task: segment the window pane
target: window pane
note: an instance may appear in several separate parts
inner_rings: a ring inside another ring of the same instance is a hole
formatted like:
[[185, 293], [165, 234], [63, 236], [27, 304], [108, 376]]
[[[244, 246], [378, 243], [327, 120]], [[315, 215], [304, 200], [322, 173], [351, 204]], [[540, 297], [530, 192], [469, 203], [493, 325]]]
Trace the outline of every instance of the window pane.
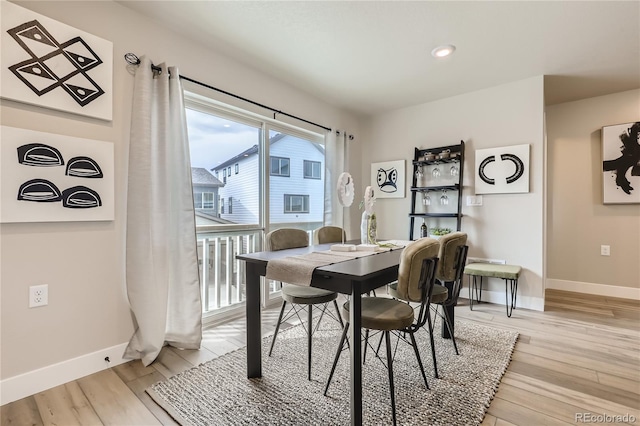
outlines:
[[[288, 132], [283, 129], [270, 128], [268, 133], [269, 137], [269, 146], [272, 168], [272, 176], [275, 169], [273, 165], [276, 158], [287, 161], [279, 161], [279, 173], [289, 175], [286, 179], [279, 177], [271, 177], [269, 181], [269, 230], [286, 227], [302, 229], [311, 231], [323, 225], [324, 217], [324, 176], [319, 172], [324, 168], [325, 156], [324, 145], [309, 137]], [[310, 175], [314, 178], [304, 178]]]
[[[259, 168], [258, 149], [262, 129], [207, 112], [187, 108], [186, 112], [189, 137], [194, 194], [211, 194], [201, 197], [200, 204], [196, 203], [196, 225], [250, 224], [256, 226], [259, 222]], [[239, 202], [234, 206], [228, 205], [225, 210], [223, 199], [232, 196]], [[238, 172], [242, 165], [243, 174], [239, 174], [230, 180], [232, 164]]]
[[304, 160], [304, 178], [311, 179], [321, 179], [320, 169], [321, 171], [321, 163], [317, 161]]

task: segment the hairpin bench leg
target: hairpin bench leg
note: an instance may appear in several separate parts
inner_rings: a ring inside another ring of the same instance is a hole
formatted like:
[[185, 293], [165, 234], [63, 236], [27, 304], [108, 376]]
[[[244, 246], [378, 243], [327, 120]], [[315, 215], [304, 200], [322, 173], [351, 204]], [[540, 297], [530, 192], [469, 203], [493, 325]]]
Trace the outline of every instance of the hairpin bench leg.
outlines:
[[[515, 307], [516, 303], [517, 291], [518, 279], [505, 279], [505, 291], [506, 303], [507, 317], [511, 317], [512, 312]], [[511, 301], [509, 301], [509, 289], [511, 294]]]
[[[474, 292], [475, 294], [475, 298], [477, 303], [479, 304], [481, 300], [481, 297], [483, 285], [483, 276], [473, 275], [469, 275], [469, 296], [470, 310], [473, 310], [473, 306]], [[479, 277], [479, 287], [477, 280]]]

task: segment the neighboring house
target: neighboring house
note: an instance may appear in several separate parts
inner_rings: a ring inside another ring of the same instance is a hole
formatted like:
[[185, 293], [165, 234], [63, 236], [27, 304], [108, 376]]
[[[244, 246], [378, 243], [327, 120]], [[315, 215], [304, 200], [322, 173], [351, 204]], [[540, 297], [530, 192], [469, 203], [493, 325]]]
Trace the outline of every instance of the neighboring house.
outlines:
[[192, 177], [192, 182], [195, 212], [196, 218], [196, 225], [209, 225], [223, 223], [229, 222], [220, 218], [218, 212], [219, 188], [223, 187], [224, 183], [222, 182], [204, 168], [191, 167]]
[[[294, 223], [304, 227], [320, 226], [323, 222], [324, 210], [324, 170], [325, 158], [324, 146], [286, 134], [278, 134], [270, 139], [269, 176], [270, 180], [269, 199], [270, 224]], [[255, 145], [249, 149], [226, 161], [212, 169], [216, 177], [224, 182], [224, 187], [220, 189], [220, 217], [237, 223], [252, 224], [258, 223], [259, 215], [258, 179], [259, 177], [258, 146]]]

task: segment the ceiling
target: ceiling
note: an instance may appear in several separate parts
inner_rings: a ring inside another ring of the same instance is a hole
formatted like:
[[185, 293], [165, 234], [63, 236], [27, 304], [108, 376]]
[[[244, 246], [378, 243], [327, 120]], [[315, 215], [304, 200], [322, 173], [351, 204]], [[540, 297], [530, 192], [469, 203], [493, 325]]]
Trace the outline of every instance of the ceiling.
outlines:
[[[361, 115], [368, 115], [435, 100], [545, 74], [545, 103], [553, 104], [632, 89], [640, 88], [640, 2], [636, 1], [512, 1], [469, 2], [447, 1], [118, 1], [124, 5], [160, 22], [172, 30], [245, 64], [286, 82], [329, 103]], [[431, 49], [442, 44], [453, 44], [458, 48], [452, 57], [437, 60], [430, 55]]]

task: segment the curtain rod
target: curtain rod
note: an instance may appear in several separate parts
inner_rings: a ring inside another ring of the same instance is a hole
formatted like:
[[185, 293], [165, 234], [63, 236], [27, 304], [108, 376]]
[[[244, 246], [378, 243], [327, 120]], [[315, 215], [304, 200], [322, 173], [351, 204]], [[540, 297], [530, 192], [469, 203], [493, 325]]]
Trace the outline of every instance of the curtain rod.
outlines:
[[[283, 115], [329, 131], [331, 131], [331, 128], [302, 118], [262, 104], [243, 97], [218, 88], [212, 86], [182, 75], [180, 75], [180, 78], [187, 81], [224, 94], [232, 97], [252, 104], [271, 111], [274, 113], [274, 120], [277, 114]], [[128, 53], [124, 55], [125, 61], [131, 65], [140, 65], [140, 59], [134, 53]], [[151, 64], [151, 69], [157, 72], [161, 72], [161, 67]], [[349, 135], [349, 140], [353, 140], [353, 135]]]

